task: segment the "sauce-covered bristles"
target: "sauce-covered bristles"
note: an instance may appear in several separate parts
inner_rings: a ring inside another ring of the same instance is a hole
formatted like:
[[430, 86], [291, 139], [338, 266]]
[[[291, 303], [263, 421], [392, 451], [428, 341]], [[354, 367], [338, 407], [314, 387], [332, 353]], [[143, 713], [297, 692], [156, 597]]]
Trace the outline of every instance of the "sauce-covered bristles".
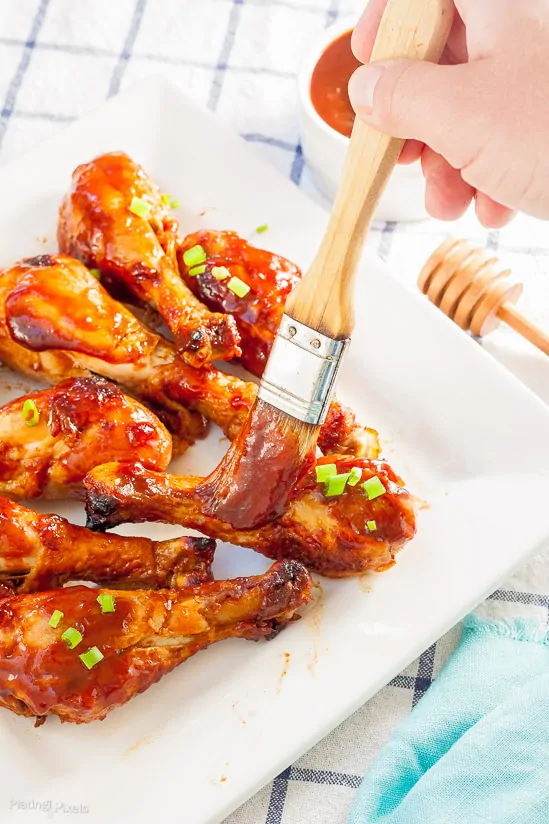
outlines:
[[248, 529], [261, 526], [278, 517], [285, 509], [292, 489], [314, 462], [315, 450], [320, 427], [303, 423], [276, 409], [263, 400], [258, 399], [241, 431], [216, 469], [204, 483], [205, 511], [223, 520], [238, 529]]

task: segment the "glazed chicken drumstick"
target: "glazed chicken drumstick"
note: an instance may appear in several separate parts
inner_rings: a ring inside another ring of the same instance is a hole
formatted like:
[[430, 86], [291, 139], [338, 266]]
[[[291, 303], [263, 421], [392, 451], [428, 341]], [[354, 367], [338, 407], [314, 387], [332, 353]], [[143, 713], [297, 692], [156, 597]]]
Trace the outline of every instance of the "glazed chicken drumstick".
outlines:
[[[73, 587], [27, 595], [17, 595], [0, 600], [0, 704], [18, 714], [45, 720], [48, 715], [57, 715], [64, 721], [84, 723], [102, 719], [112, 710], [144, 691], [179, 664], [210, 644], [231, 637], [253, 640], [270, 637], [293, 619], [296, 611], [311, 599], [311, 580], [308, 571], [297, 562], [285, 561], [275, 565], [262, 576], [208, 583], [181, 590], [141, 591], [100, 591], [99, 595], [108, 600], [113, 611], [104, 612], [98, 600], [98, 591], [85, 587]], [[50, 626], [53, 614], [63, 614], [57, 626]], [[69, 629], [70, 643], [63, 641], [63, 635]]]
[[0, 408], [0, 495], [28, 499], [39, 498], [83, 497], [82, 479], [93, 467], [109, 460], [138, 460], [151, 469], [166, 470], [171, 458], [172, 442], [169, 433], [154, 414], [136, 401], [124, 395], [118, 387], [100, 378], [71, 378], [53, 388], [29, 394]]
[[130, 295], [143, 304], [149, 304], [159, 312], [174, 335], [178, 351], [189, 364], [199, 367], [215, 360], [229, 360], [240, 354], [238, 330], [231, 315], [212, 313], [194, 297], [179, 276], [176, 257], [179, 229], [169, 206], [162, 197], [159, 189], [139, 165], [122, 152], [112, 152], [78, 167], [73, 174], [72, 186], [61, 206], [58, 230], [58, 238], [60, 250], [99, 270], [107, 288], [122, 296]]
[[159, 542], [140, 537], [125, 537], [114, 534], [103, 535], [92, 532], [84, 527], [74, 525], [57, 515], [42, 515], [8, 499], [0, 497], [0, 583], [19, 594], [63, 586], [68, 581], [81, 580], [124, 588], [180, 588], [212, 580], [211, 568], [216, 543], [208, 538], [184, 537]]
[[[88, 526], [94, 529], [107, 529], [125, 522], [161, 521], [193, 528], [211, 537], [253, 549], [273, 559], [292, 558], [304, 563], [309, 569], [330, 577], [341, 577], [369, 571], [379, 571], [393, 564], [395, 552], [415, 535], [415, 516], [412, 498], [387, 463], [332, 455], [321, 461], [335, 464], [339, 475], [350, 472], [353, 467], [361, 471], [360, 484], [346, 487], [343, 494], [326, 498], [324, 485], [317, 483], [314, 467], [295, 487], [285, 512], [275, 520], [257, 529], [237, 530], [226, 523], [206, 513], [210, 492], [207, 479], [169, 475], [148, 470], [137, 464], [106, 464], [93, 469], [86, 479]], [[370, 480], [378, 495], [370, 501], [362, 485]]]
[[[82, 263], [64, 255], [40, 255], [20, 262], [0, 273], [0, 359], [15, 370], [54, 384], [66, 378], [94, 373], [113, 380], [123, 385], [155, 411], [173, 435], [175, 451], [179, 453], [206, 433], [206, 422], [202, 414], [189, 410], [182, 397], [207, 395], [208, 374], [188, 366], [176, 356], [173, 346], [152, 332], [121, 304], [112, 299]], [[215, 388], [219, 393], [224, 385], [221, 379]]]
[[[257, 377], [262, 375], [277, 331], [282, 319], [286, 299], [301, 277], [301, 270], [286, 258], [253, 246], [235, 232], [202, 230], [189, 235], [179, 244], [178, 259], [180, 272], [188, 287], [209, 308], [216, 312], [233, 314], [241, 337], [241, 362], [245, 368]], [[184, 259], [185, 252], [197, 246], [203, 247], [206, 258], [205, 271], [192, 275], [188, 274], [193, 268], [186, 265]], [[240, 278], [251, 290], [241, 298], [228, 287], [230, 276]], [[228, 276], [221, 278], [218, 271], [222, 266], [227, 270]], [[217, 277], [212, 274], [212, 268], [216, 271]]]
[[[181, 275], [193, 293], [213, 311], [230, 313], [234, 316], [241, 338], [241, 364], [256, 377], [262, 377], [284, 311], [286, 299], [301, 277], [301, 269], [284, 257], [253, 246], [235, 232], [202, 230], [188, 235], [179, 246], [178, 258]], [[332, 402], [323, 428], [321, 448], [324, 453], [339, 451], [350, 454], [376, 458], [381, 452], [377, 433], [358, 424], [352, 411], [342, 405], [335, 397]], [[198, 246], [204, 250], [206, 261], [200, 273], [192, 275], [184, 259], [185, 252]], [[237, 277], [251, 289], [241, 297], [229, 288], [230, 277]], [[347, 437], [340, 436], [344, 430], [348, 433]]]
[[[64, 255], [43, 255], [20, 262], [0, 274], [0, 359], [15, 370], [55, 383], [70, 376], [94, 373], [118, 382], [146, 403], [160, 418], [174, 436], [174, 449], [179, 452], [205, 434], [204, 416], [217, 424], [230, 439], [234, 439], [242, 427], [256, 394], [256, 386], [212, 367], [196, 369], [187, 365], [176, 354], [173, 345], [140, 323], [130, 311], [113, 299], [81, 263]], [[358, 454], [370, 454], [371, 431], [360, 428], [352, 418], [335, 408], [320, 431], [319, 446], [322, 450], [354, 451]]]

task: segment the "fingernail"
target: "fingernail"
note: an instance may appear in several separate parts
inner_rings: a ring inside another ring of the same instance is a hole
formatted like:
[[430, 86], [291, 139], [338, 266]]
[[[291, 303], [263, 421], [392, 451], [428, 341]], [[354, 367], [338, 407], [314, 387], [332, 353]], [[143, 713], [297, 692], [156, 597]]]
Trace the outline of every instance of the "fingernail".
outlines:
[[374, 109], [374, 100], [376, 88], [383, 73], [383, 69], [376, 65], [371, 64], [360, 67], [352, 76], [349, 83], [349, 94], [352, 106], [357, 111], [367, 114], [371, 114]]

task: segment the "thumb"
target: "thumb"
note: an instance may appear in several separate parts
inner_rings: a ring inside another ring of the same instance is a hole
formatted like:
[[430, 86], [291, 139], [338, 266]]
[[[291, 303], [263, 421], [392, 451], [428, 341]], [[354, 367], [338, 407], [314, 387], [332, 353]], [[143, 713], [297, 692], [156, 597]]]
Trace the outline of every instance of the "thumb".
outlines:
[[483, 122], [486, 117], [482, 84], [476, 83], [476, 75], [471, 65], [443, 66], [420, 61], [393, 60], [370, 63], [359, 68], [350, 79], [349, 92], [351, 103], [359, 117], [380, 131], [395, 137], [421, 141], [443, 156], [456, 168], [463, 168], [477, 156], [486, 133]]

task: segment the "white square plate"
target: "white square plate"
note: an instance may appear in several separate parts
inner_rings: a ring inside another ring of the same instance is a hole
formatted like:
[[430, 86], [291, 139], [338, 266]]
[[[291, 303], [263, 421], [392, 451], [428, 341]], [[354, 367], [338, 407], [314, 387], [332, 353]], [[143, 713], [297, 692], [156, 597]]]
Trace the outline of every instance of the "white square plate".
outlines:
[[[101, 723], [77, 727], [51, 720], [36, 730], [28, 719], [0, 711], [0, 749], [2, 756], [1, 822], [37, 822], [37, 805], [51, 802], [51, 816], [62, 822], [149, 824], [150, 820], [203, 824], [216, 823], [345, 718], [467, 612], [549, 539], [549, 413], [543, 405], [428, 303], [395, 283], [378, 261], [368, 257], [357, 289], [357, 329], [339, 389], [341, 399], [351, 404], [362, 421], [379, 429], [385, 439], [385, 454], [428, 508], [419, 513], [419, 536], [403, 550], [394, 569], [364, 580], [322, 581], [322, 601], [303, 619], [266, 645], [231, 640], [204, 651]], [[260, 242], [306, 267], [321, 235], [326, 216], [210, 114], [199, 111], [162, 82], [151, 79], [0, 172], [1, 266], [21, 257], [55, 249], [56, 210], [74, 167], [103, 151], [124, 149], [144, 165], [162, 187], [182, 200], [179, 215], [184, 231], [201, 227], [234, 228], [247, 237], [263, 222], [271, 227]], [[250, 551], [221, 547], [216, 567], [218, 575], [234, 575], [266, 569], [268, 562]], [[190, 451], [176, 468], [199, 474], [213, 467], [224, 447], [215, 432], [206, 443]], [[19, 393], [25, 383], [4, 371], [2, 401]], [[153, 525], [125, 528], [157, 537], [178, 533], [173, 528]], [[62, 503], [55, 509], [79, 523], [84, 519], [81, 505]]]

